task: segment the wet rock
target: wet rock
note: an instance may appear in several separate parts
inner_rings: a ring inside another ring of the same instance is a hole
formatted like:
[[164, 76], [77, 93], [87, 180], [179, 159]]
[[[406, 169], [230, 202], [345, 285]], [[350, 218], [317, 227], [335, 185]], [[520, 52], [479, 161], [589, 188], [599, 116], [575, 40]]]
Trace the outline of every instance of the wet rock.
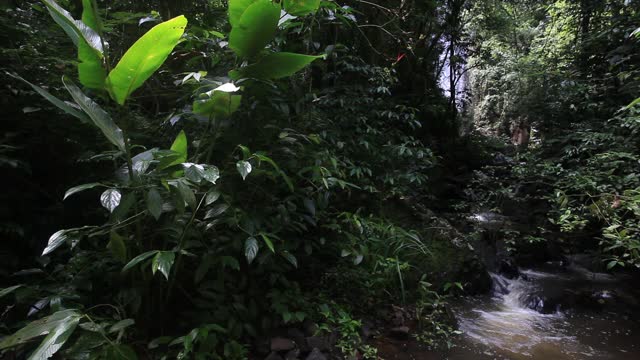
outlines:
[[513, 260], [509, 259], [505, 259], [501, 260], [498, 266], [498, 272], [502, 275], [509, 279], [514, 279], [518, 277], [519, 275], [519, 271]]
[[395, 338], [399, 340], [407, 340], [409, 337], [410, 328], [406, 326], [400, 326], [398, 327], [392, 328], [390, 331], [390, 335]]
[[284, 358], [284, 360], [295, 360], [299, 358], [301, 352], [300, 349], [294, 349], [287, 352]]
[[306, 348], [305, 334], [300, 330], [296, 328], [291, 328], [287, 330], [287, 337], [293, 340], [298, 347], [300, 347], [302, 351], [309, 351], [310, 349], [311, 348]]
[[329, 351], [331, 348], [331, 341], [329, 337], [327, 336], [312, 336], [306, 338], [306, 343], [309, 348], [314, 349], [318, 349], [324, 351]]
[[278, 353], [274, 352], [270, 353], [264, 360], [283, 360], [283, 359]]
[[327, 358], [319, 349], [315, 348], [311, 351], [311, 352], [306, 358], [306, 360], [327, 360]]
[[307, 336], [315, 336], [318, 330], [318, 325], [314, 322], [308, 319], [303, 322], [303, 327], [304, 335]]
[[285, 338], [280, 337], [276, 337], [271, 339], [271, 350], [277, 352], [283, 351], [287, 351], [291, 350], [295, 348], [295, 344], [292, 340]]
[[258, 355], [265, 356], [270, 353], [270, 342], [268, 338], [258, 338], [254, 343], [254, 350]]
[[369, 339], [373, 334], [373, 332], [374, 324], [368, 321], [364, 321], [360, 331], [361, 339], [365, 340]]

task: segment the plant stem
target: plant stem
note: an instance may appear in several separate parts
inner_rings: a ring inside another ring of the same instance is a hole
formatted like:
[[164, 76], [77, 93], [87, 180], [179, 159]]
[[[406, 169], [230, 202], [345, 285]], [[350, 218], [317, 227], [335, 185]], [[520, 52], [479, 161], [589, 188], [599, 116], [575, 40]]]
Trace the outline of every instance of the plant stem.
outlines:
[[169, 282], [168, 289], [166, 296], [166, 303], [168, 304], [172, 294], [172, 292], [182, 260], [183, 255], [183, 251], [186, 241], [186, 233], [189, 228], [195, 219], [197, 213], [204, 201], [207, 195], [203, 195], [200, 200], [197, 206], [193, 211], [190, 219], [183, 229], [180, 237], [177, 251], [178, 253], [176, 260], [173, 267], [174, 271], [172, 271]]

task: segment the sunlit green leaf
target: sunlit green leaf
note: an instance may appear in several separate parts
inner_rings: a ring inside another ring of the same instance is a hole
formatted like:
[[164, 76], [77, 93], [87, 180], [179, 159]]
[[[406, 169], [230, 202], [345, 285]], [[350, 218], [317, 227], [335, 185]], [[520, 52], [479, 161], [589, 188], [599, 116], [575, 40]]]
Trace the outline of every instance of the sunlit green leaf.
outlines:
[[297, 16], [303, 16], [317, 11], [320, 5], [320, 0], [284, 0], [284, 8], [286, 12], [292, 15]]
[[228, 0], [228, 6], [229, 22], [232, 27], [237, 26], [242, 15], [248, 7], [257, 0]]
[[155, 26], [146, 33], [131, 46], [123, 56], [116, 66], [109, 74], [107, 78], [107, 83], [112, 97], [118, 104], [123, 105], [131, 94], [145, 82], [164, 62], [174, 48], [178, 43], [184, 32], [188, 20], [183, 16], [179, 16]]
[[235, 51], [237, 55], [246, 58], [251, 58], [257, 54], [274, 38], [280, 16], [280, 7], [269, 0], [257, 0], [245, 9], [237, 23], [232, 29], [229, 36], [229, 45], [231, 49]]
[[315, 56], [291, 53], [280, 52], [267, 55], [262, 58], [255, 64], [241, 68], [231, 73], [231, 76], [235, 79], [242, 77], [246, 77], [264, 79], [278, 79], [290, 76], [301, 70], [312, 62], [317, 59], [323, 58], [323, 55]]

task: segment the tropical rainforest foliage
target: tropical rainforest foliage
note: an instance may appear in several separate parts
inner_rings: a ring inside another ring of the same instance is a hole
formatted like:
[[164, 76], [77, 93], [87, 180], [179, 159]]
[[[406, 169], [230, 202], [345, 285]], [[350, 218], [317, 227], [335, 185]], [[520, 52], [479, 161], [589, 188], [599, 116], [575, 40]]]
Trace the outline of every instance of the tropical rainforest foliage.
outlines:
[[[580, 251], [594, 251], [609, 271], [627, 271], [640, 266], [640, 141], [640, 6], [637, 0], [476, 1], [456, 0], [405, 1], [235, 0], [170, 1], [18, 0], [2, 2], [3, 137], [0, 152], [3, 179], [0, 258], [0, 357], [38, 359], [246, 359], [260, 353], [261, 342], [285, 328], [317, 325], [317, 333], [334, 334], [336, 358], [376, 358], [376, 350], [361, 333], [362, 321], [394, 304], [409, 308], [419, 330], [417, 339], [434, 348], [450, 345], [457, 332], [446, 307], [450, 297], [486, 291], [492, 265], [473, 252], [486, 238], [466, 220], [469, 214], [487, 209], [507, 215], [519, 215], [528, 226], [504, 231], [491, 241], [505, 241], [508, 257], [546, 259]], [[495, 171], [496, 156], [508, 164]], [[517, 214], [524, 207], [537, 211]]]

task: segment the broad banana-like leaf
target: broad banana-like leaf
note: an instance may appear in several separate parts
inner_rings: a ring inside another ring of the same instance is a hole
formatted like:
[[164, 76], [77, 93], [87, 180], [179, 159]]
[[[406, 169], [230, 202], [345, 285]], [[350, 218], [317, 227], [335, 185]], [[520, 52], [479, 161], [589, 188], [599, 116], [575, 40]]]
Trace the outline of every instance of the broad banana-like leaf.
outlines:
[[63, 82], [66, 88], [80, 108], [88, 115], [92, 123], [99, 128], [108, 140], [115, 145], [122, 151], [126, 152], [125, 142], [122, 130], [116, 125], [107, 112], [106, 112], [96, 103], [88, 97], [72, 82], [67, 78], [63, 76]]
[[233, 28], [234, 27], [237, 26], [242, 15], [248, 7], [257, 0], [229, 0], [228, 3], [229, 22]]
[[117, 65], [109, 74], [107, 78], [107, 83], [111, 96], [118, 104], [123, 105], [131, 94], [138, 88], [161, 66], [178, 43], [184, 32], [188, 20], [182, 15], [157, 25], [152, 28], [133, 44], [122, 57]]
[[99, 21], [91, 0], [83, 0], [83, 17], [88, 23], [79, 20], [75, 20], [69, 13], [52, 0], [43, 0], [49, 12], [54, 20], [67, 34], [78, 48], [78, 73], [80, 81], [84, 86], [95, 89], [104, 89], [104, 83], [106, 76], [106, 72], [103, 66], [103, 41], [97, 32]]
[[[105, 68], [103, 64], [103, 54], [90, 47], [86, 42], [79, 42], [78, 47], [78, 57], [79, 61], [78, 68], [79, 80], [84, 86], [95, 89], [104, 89], [106, 76], [107, 76]], [[82, 22], [101, 35], [102, 24], [98, 15], [95, 0], [83, 0]]]
[[79, 323], [81, 316], [76, 310], [62, 310], [44, 318], [31, 322], [24, 327], [13, 334], [4, 338], [0, 342], [0, 350], [13, 347], [27, 342], [37, 337], [47, 335], [42, 342], [30, 356], [28, 360], [46, 360], [61, 348]]
[[279, 5], [275, 4], [270, 0], [256, 0], [254, 3], [247, 7], [235, 26], [232, 29], [229, 36], [229, 47], [234, 50], [237, 55], [246, 58], [251, 58], [257, 54], [274, 38], [280, 16], [280, 9]]
[[95, 0], [82, 0], [83, 10], [81, 19], [83, 20], [81, 21], [99, 34], [102, 32], [102, 26], [99, 15], [98, 16], [97, 8]]
[[77, 47], [81, 40], [85, 41], [89, 46], [97, 51], [101, 54], [103, 53], [102, 39], [100, 37], [94, 30], [84, 23], [82, 21], [76, 20], [66, 10], [61, 7], [53, 0], [42, 0], [45, 4], [54, 21], [64, 30]]
[[228, 118], [237, 110], [240, 105], [241, 99], [241, 95], [234, 95], [233, 93], [240, 89], [231, 83], [227, 83], [202, 95], [203, 99], [196, 100], [193, 104], [193, 112], [197, 114], [209, 117], [224, 118]]
[[31, 86], [33, 89], [35, 91], [46, 99], [53, 104], [65, 112], [79, 119], [84, 123], [91, 123], [90, 119], [83, 113], [65, 102], [54, 96], [47, 91], [40, 87], [31, 83], [23, 78], [17, 75], [13, 74], [7, 72], [6, 74]]
[[290, 76], [301, 70], [315, 60], [323, 57], [323, 55], [318, 56], [314, 56], [292, 53], [280, 52], [270, 54], [262, 58], [255, 64], [244, 67], [230, 72], [230, 76], [234, 79], [242, 77], [248, 77], [262, 79], [278, 79]]
[[286, 12], [292, 15], [297, 16], [303, 16], [317, 11], [320, 5], [320, 0], [284, 0], [284, 8]]

